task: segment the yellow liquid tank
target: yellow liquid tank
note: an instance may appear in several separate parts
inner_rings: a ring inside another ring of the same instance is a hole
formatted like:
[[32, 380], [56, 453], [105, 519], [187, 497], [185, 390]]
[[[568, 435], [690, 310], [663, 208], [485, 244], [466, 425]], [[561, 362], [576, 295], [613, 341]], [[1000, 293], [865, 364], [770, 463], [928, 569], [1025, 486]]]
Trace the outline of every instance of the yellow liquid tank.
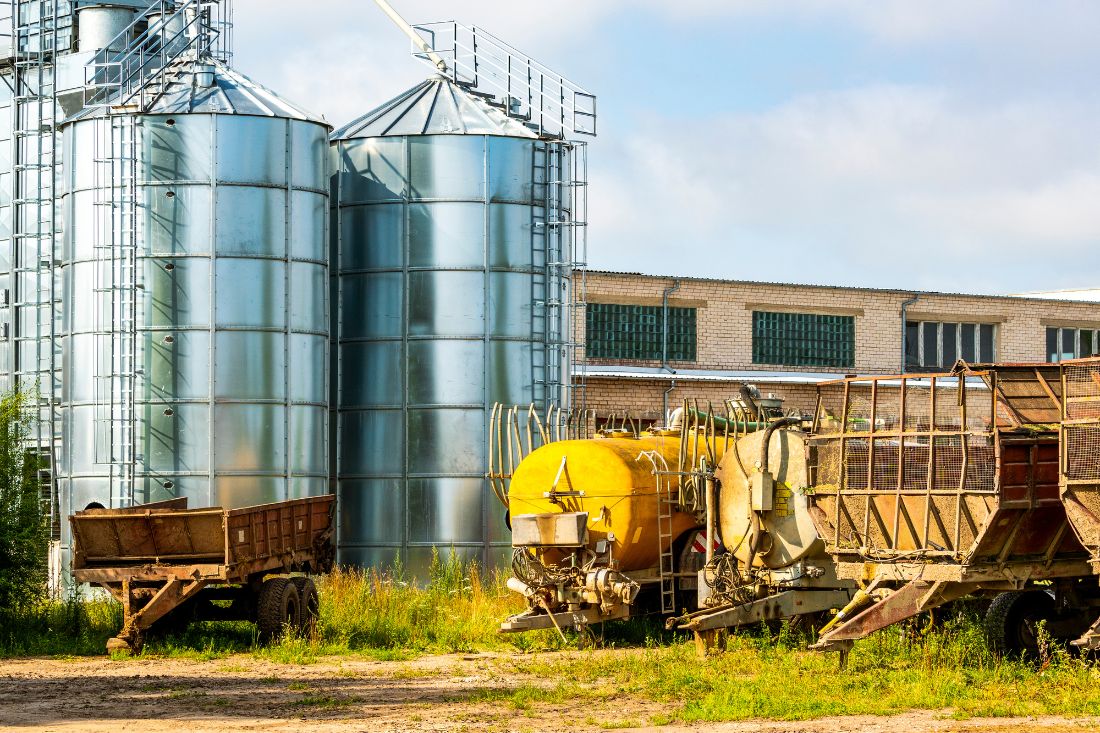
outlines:
[[[515, 470], [508, 491], [510, 515], [580, 512], [588, 512], [588, 548], [594, 550], [596, 543], [612, 537], [612, 557], [621, 571], [638, 571], [656, 567], [659, 560], [658, 509], [658, 480], [662, 495], [677, 497], [680, 483], [678, 475], [656, 475], [653, 470], [676, 473], [679, 462], [681, 439], [679, 430], [643, 434], [638, 438], [612, 437], [554, 442], [538, 448], [525, 458]], [[671, 523], [673, 541], [686, 531], [699, 526], [693, 514], [674, 510]], [[715, 461], [721, 460], [725, 439], [721, 436], [713, 440]], [[696, 438], [695, 456], [707, 455], [704, 439]], [[580, 494], [575, 496], [561, 496], [554, 501], [548, 496], [551, 492]]]

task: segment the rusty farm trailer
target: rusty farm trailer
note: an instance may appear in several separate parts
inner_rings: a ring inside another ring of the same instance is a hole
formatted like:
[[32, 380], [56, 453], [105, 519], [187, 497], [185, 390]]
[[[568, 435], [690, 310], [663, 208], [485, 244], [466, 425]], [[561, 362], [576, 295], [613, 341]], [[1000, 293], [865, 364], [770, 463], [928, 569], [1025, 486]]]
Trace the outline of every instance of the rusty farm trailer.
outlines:
[[822, 636], [815, 648], [846, 651], [854, 641], [882, 628], [971, 593], [998, 593], [987, 614], [987, 628], [995, 645], [1011, 652], [1035, 647], [1035, 622], [1043, 620], [1052, 636], [1069, 640], [1085, 629], [1096, 613], [1089, 610], [1098, 598], [1087, 552], [1072, 529], [1059, 492], [1060, 423], [1062, 408], [1061, 368], [1053, 364], [959, 365], [951, 374], [847, 379], [821, 386], [811, 445], [812, 498], [815, 523], [837, 565], [838, 576], [861, 582], [863, 609], [849, 608], [838, 624]]
[[[287, 577], [288, 573], [324, 573], [331, 568], [334, 496], [322, 496], [229, 510], [218, 507], [188, 509], [186, 498], [122, 509], [86, 509], [70, 517], [74, 541], [73, 574], [75, 581], [103, 586], [124, 605], [124, 627], [118, 636], [108, 641], [107, 650], [140, 650], [145, 633], [153, 624], [185, 623], [193, 618], [244, 619], [256, 622], [262, 638], [274, 636], [286, 626], [305, 626], [317, 615], [317, 594], [313, 581], [306, 575]], [[231, 601], [231, 605], [214, 605], [212, 601]]]

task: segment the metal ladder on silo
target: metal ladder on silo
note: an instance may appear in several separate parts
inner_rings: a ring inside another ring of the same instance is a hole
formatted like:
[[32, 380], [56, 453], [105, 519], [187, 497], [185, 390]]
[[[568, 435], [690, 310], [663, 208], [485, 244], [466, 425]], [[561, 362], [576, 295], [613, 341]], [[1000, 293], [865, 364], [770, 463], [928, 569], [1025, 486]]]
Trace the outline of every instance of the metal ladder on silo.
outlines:
[[[543, 234], [543, 247], [534, 249], [534, 255], [542, 255], [543, 266], [533, 277], [532, 331], [541, 335], [545, 344], [540, 362], [536, 351], [532, 354], [536, 385], [542, 385], [545, 397], [564, 407], [583, 407], [572, 403], [572, 368], [578, 344], [572, 338], [578, 313], [583, 314], [583, 298], [577, 298], [571, 286], [574, 268], [586, 265], [576, 260], [577, 244], [583, 237], [587, 223], [578, 208], [586, 193], [587, 179], [576, 152], [578, 144], [561, 141], [537, 141], [534, 147], [534, 181], [541, 181], [544, 219], [540, 224]], [[558, 395], [549, 394], [555, 384], [561, 388]]]
[[59, 37], [58, 0], [17, 0], [11, 4], [10, 21], [14, 74], [12, 107], [13, 179], [12, 220], [12, 296], [6, 303], [14, 313], [8, 336], [11, 342], [12, 387], [37, 390], [33, 453], [45, 457], [35, 469], [49, 514], [52, 536], [60, 536], [60, 520], [56, 481], [53, 470], [60, 417], [58, 413], [58, 372], [61, 361], [56, 329], [60, 319], [56, 280], [56, 192], [57, 108], [54, 59]]
[[108, 112], [95, 119], [93, 163], [94, 220], [93, 235], [94, 270], [96, 299], [94, 316], [96, 348], [95, 374], [96, 396], [96, 463], [109, 464], [112, 489], [112, 506], [125, 506], [134, 504], [137, 455], [136, 387], [141, 370], [138, 349], [138, 283], [137, 120], [132, 114], [112, 114]]
[[531, 334], [542, 342], [542, 348], [531, 348], [531, 363], [533, 402], [545, 410], [558, 402], [551, 393], [553, 376], [550, 369], [551, 303], [551, 283], [549, 263], [551, 259], [551, 239], [555, 233], [550, 224], [554, 216], [551, 211], [553, 196], [551, 192], [551, 169], [552, 165], [551, 142], [538, 140], [532, 143], [532, 186], [531, 201], [542, 202], [542, 219], [538, 218], [538, 207], [532, 206], [532, 220]]
[[[95, 123], [93, 165], [95, 222], [93, 227], [96, 291], [95, 335], [97, 356], [94, 375], [96, 407], [95, 463], [110, 465], [113, 506], [133, 505], [136, 498], [137, 465], [143, 458], [138, 452], [137, 387], [143, 371], [138, 343], [138, 322], [141, 287], [138, 276], [139, 208], [137, 197], [137, 114], [148, 109], [166, 89], [175, 62], [187, 55], [210, 53], [226, 62], [231, 55], [229, 35], [231, 7], [216, 0], [186, 0], [180, 3], [156, 0], [122, 32], [134, 36], [122, 51], [101, 50], [86, 66], [85, 105], [104, 110]], [[162, 24], [173, 27], [177, 18], [187, 42], [165, 47], [151, 26], [138, 35], [132, 31], [152, 13], [159, 14]], [[199, 32], [191, 33], [190, 26], [197, 26]]]

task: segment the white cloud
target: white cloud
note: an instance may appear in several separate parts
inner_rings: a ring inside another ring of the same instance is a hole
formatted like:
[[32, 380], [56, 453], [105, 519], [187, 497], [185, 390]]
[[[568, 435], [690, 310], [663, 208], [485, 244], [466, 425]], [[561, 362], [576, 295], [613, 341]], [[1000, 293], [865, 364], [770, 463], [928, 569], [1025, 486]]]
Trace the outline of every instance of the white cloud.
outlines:
[[598, 170], [592, 187], [593, 263], [600, 267], [781, 280], [995, 291], [1088, 284], [1090, 264], [1099, 265], [1100, 148], [1093, 133], [1098, 106], [1084, 104], [1052, 110], [1040, 101], [997, 107], [974, 106], [939, 89], [875, 87], [799, 97], [765, 113], [732, 115], [692, 123], [654, 119], [639, 133], [603, 149], [609, 159]]
[[[597, 267], [761, 279], [1005, 292], [1085, 285], [1100, 271], [1100, 218], [1095, 203], [1100, 192], [1100, 142], [1095, 133], [1100, 104], [1092, 82], [1058, 86], [1096, 66], [1095, 38], [1100, 34], [1100, 4], [1090, 0], [920, 0], [685, 0], [673, 4], [656, 0], [560, 0], [548, 14], [527, 3], [472, 0], [461, 5], [409, 0], [397, 7], [412, 22], [445, 18], [479, 24], [581, 82], [610, 56], [615, 80], [631, 73], [629, 49], [616, 46], [613, 31], [633, 13], [647, 12], [684, 27], [766, 21], [779, 26], [847, 27], [882, 46], [921, 49], [917, 57], [934, 66], [943, 44], [955, 44], [955, 64], [926, 85], [877, 83], [840, 91], [827, 88], [784, 100], [767, 110], [719, 115], [701, 105], [690, 119], [662, 117], [667, 101], [655, 88], [648, 118], [615, 128], [627, 101], [614, 86], [599, 90], [604, 120], [591, 154], [591, 262]], [[308, 15], [292, 0], [236, 0], [238, 64], [243, 71], [340, 125], [424, 78], [431, 70], [410, 58], [408, 42], [369, 0], [321, 0]], [[661, 38], [640, 37], [636, 43], [665, 53]]]

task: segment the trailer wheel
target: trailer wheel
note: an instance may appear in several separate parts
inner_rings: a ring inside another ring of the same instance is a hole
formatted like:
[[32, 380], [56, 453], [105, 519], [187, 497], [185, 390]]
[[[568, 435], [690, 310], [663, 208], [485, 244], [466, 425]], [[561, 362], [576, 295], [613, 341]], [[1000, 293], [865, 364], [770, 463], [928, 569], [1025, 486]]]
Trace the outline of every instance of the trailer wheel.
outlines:
[[988, 641], [995, 651], [1008, 655], [1039, 656], [1039, 623], [1052, 621], [1056, 614], [1054, 599], [1042, 590], [1002, 592], [994, 599], [985, 616], [985, 629]]
[[258, 604], [257, 625], [261, 640], [270, 641], [279, 637], [287, 627], [297, 629], [301, 622], [301, 607], [297, 587], [287, 577], [276, 577], [265, 580], [259, 592]]
[[311, 633], [315, 627], [319, 616], [319, 597], [316, 589], [316, 585], [312, 578], [305, 576], [295, 576], [290, 579], [297, 589], [300, 601], [300, 628], [305, 633]]

